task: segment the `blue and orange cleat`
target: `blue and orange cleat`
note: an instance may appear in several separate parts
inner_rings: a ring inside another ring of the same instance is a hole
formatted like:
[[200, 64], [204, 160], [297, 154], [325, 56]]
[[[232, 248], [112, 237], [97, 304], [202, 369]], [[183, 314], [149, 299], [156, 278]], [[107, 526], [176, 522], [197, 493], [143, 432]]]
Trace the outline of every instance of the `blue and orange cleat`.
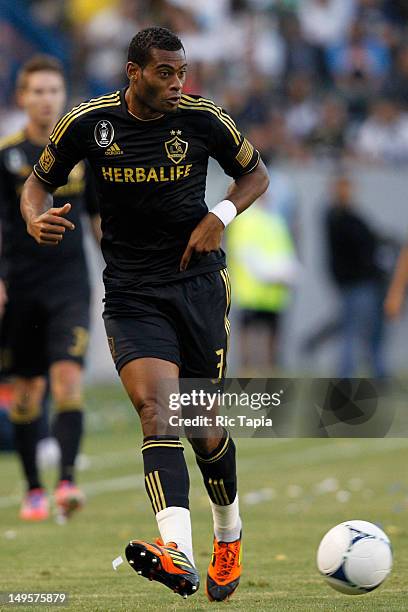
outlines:
[[45, 492], [41, 487], [28, 491], [23, 500], [20, 512], [20, 518], [25, 521], [33, 521], [33, 522], [46, 520], [49, 516], [49, 507], [48, 498]]
[[138, 540], [133, 540], [127, 545], [125, 553], [129, 564], [140, 575], [151, 580], [158, 581], [180, 595], [184, 598], [194, 594], [199, 589], [199, 575], [197, 570], [190, 562], [186, 555], [180, 551], [175, 543], [171, 542], [164, 545], [158, 540], [159, 543], [153, 544]]
[[60, 481], [54, 493], [54, 500], [57, 511], [61, 517], [68, 518], [72, 515], [72, 513], [82, 508], [85, 502], [85, 497], [82, 491], [73, 483], [67, 480]]
[[232, 596], [239, 584], [242, 569], [241, 558], [242, 552], [241, 535], [240, 538], [232, 542], [226, 542], [218, 541], [214, 536], [213, 552], [207, 575], [206, 588], [207, 597], [211, 601], [222, 601], [226, 600]]

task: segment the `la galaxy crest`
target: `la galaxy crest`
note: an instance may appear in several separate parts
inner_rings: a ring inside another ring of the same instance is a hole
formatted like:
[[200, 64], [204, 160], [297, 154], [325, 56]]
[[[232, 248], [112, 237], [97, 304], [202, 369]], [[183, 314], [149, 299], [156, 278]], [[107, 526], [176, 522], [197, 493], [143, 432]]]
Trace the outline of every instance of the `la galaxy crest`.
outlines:
[[94, 137], [96, 142], [101, 148], [105, 148], [109, 146], [112, 142], [114, 138], [114, 130], [113, 126], [110, 121], [106, 120], [100, 120], [96, 125], [94, 131]]
[[171, 139], [165, 142], [165, 149], [168, 157], [173, 163], [178, 164], [185, 159], [187, 153], [188, 147], [188, 142], [183, 140], [180, 138], [181, 130], [171, 130], [170, 134], [173, 136]]

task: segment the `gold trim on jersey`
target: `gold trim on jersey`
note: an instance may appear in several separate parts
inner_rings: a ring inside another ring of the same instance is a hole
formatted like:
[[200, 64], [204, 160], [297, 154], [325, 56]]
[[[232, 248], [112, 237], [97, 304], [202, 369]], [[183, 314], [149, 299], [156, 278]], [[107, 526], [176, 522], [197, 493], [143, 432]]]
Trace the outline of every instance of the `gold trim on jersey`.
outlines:
[[120, 91], [118, 90], [117, 92], [97, 98], [91, 99], [90, 101], [82, 103], [74, 108], [64, 116], [62, 118], [56, 125], [50, 136], [51, 142], [57, 144], [71, 123], [77, 118], [90, 111], [111, 106], [117, 106], [121, 104]]
[[236, 145], [239, 145], [240, 141], [240, 135], [225, 119], [221, 114], [221, 113], [217, 111], [215, 106], [211, 107], [203, 104], [200, 104], [195, 106], [188, 104], [180, 102], [179, 108], [183, 110], [197, 110], [206, 111], [211, 113], [215, 115], [230, 132], [233, 138]]
[[26, 138], [24, 131], [25, 130], [19, 130], [19, 131], [9, 135], [5, 136], [0, 139], [0, 150], [1, 150], [9, 146], [17, 145], [18, 144], [24, 141]]
[[116, 99], [118, 97], [119, 91], [116, 92], [97, 97], [81, 103], [72, 108], [71, 110], [66, 113], [61, 118], [56, 124], [52, 132], [50, 137], [53, 138], [58, 130], [62, 127], [63, 123], [73, 114], [89, 105], [94, 104], [98, 104], [101, 102], [108, 101], [112, 99]]
[[242, 175], [248, 174], [254, 170], [258, 165], [260, 161], [260, 155], [258, 151], [257, 152], [257, 158], [255, 162], [251, 167], [252, 168], [247, 169]]
[[54, 138], [53, 142], [57, 145], [60, 140], [71, 123], [76, 119], [85, 114], [94, 110], [98, 110], [98, 109], [111, 107], [120, 105], [121, 103], [120, 99], [116, 102], [106, 103], [83, 109], [83, 110], [70, 118], [70, 119], [61, 130], [58, 135]]
[[250, 144], [245, 137], [238, 153], [236, 157], [237, 162], [244, 168], [248, 165], [251, 160], [252, 156], [253, 156], [254, 148], [251, 143]]
[[230, 132], [233, 137], [235, 144], [239, 145], [241, 139], [241, 135], [231, 117], [224, 112], [221, 108], [215, 105], [212, 101], [202, 98], [197, 99], [190, 98], [184, 94], [183, 94], [178, 108], [186, 110], [201, 110], [210, 112], [216, 116]]
[[103, 96], [97, 97], [81, 103], [74, 107], [68, 112], [64, 115], [61, 118], [56, 124], [52, 132], [50, 137], [53, 138], [56, 134], [57, 131], [61, 128], [63, 123], [74, 113], [90, 104], [94, 104], [99, 103], [102, 101], [109, 101], [111, 98], [114, 99], [118, 96], [118, 91], [111, 94], [107, 94]]
[[39, 180], [46, 183], [50, 185], [54, 185], [52, 183], [41, 176], [37, 171], [34, 165], [33, 170], [33, 172]]
[[[241, 135], [234, 121], [230, 115], [228, 115], [222, 107], [215, 104], [212, 100], [202, 97], [197, 99], [192, 97], [187, 94], [182, 94], [181, 102], [191, 104], [204, 104], [215, 109], [222, 117], [226, 122], [228, 122], [232, 129], [234, 129], [238, 137], [241, 138]], [[183, 100], [185, 97], [186, 101]]]

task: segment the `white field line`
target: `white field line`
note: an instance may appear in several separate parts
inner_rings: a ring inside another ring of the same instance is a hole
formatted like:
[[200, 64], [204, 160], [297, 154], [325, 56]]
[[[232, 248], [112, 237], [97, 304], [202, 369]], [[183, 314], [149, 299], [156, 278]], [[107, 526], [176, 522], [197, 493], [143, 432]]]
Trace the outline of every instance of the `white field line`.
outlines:
[[[300, 460], [303, 466], [319, 463], [324, 459], [341, 459], [345, 460], [358, 457], [382, 454], [401, 449], [408, 449], [408, 440], [397, 438], [393, 439], [375, 439], [370, 440], [352, 439], [337, 440], [335, 444], [330, 444], [327, 439], [318, 441], [315, 446], [305, 449], [299, 449], [296, 445], [297, 439], [286, 440], [296, 446], [292, 449], [286, 448], [284, 452], [276, 456], [276, 462], [287, 466], [298, 465]], [[141, 489], [144, 485], [142, 476], [130, 475], [122, 477], [88, 482], [80, 486], [89, 497], [113, 491], [128, 490], [134, 488]], [[129, 465], [129, 458], [136, 463], [140, 463], [140, 459], [133, 449], [110, 453], [110, 457], [105, 455], [90, 457], [94, 469], [109, 467], [114, 464], [116, 468], [121, 465]], [[0, 496], [0, 509], [14, 506], [19, 504], [21, 500], [21, 495]], [[253, 465], [259, 465], [259, 453], [256, 458], [244, 458], [238, 459], [239, 467], [244, 468]], [[270, 439], [271, 449], [277, 441], [282, 443], [282, 439]], [[269, 449], [264, 448], [265, 455]], [[274, 456], [271, 460], [273, 465]]]

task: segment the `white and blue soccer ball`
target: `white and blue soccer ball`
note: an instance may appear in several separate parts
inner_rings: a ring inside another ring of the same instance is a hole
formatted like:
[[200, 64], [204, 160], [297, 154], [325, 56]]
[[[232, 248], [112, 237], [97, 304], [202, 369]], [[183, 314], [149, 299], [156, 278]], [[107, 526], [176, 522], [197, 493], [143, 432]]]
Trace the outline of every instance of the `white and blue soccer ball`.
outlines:
[[342, 523], [329, 530], [322, 539], [317, 552], [317, 563], [318, 569], [330, 586], [339, 591], [346, 594], [355, 595], [367, 593], [379, 587], [389, 574], [392, 567], [392, 550], [389, 538], [378, 526], [369, 522], [360, 520], [350, 520]]

